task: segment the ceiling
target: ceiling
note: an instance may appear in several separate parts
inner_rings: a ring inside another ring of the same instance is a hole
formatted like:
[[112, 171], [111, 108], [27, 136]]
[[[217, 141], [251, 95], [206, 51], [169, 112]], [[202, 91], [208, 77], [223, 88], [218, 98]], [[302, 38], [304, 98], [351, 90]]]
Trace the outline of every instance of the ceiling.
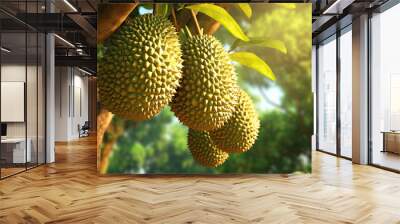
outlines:
[[[96, 53], [97, 3], [124, 2], [133, 2], [125, 0], [46, 0], [37, 0], [33, 1], [17, 0], [0, 0], [0, 19], [2, 31], [9, 34], [3, 36], [3, 45], [13, 49], [15, 55], [25, 55], [25, 38], [22, 38], [23, 34], [17, 34], [26, 29], [30, 31], [49, 32], [55, 32], [60, 38], [55, 38], [57, 62], [61, 65], [66, 65], [70, 64], [79, 66], [79, 61], [84, 66], [92, 71], [96, 71]], [[358, 13], [378, 7], [389, 0], [294, 0], [290, 1], [286, 0], [255, 0], [249, 2], [296, 2], [308, 3], [312, 2], [313, 14], [312, 20], [313, 24], [313, 42], [315, 43], [337, 31], [338, 24], [343, 26], [347, 23], [351, 23], [351, 17]], [[28, 38], [28, 55], [36, 49], [36, 45], [29, 43], [31, 38]]]
[[[8, 60], [22, 60], [26, 56], [28, 60], [35, 57], [38, 50], [36, 36], [38, 33], [49, 32], [56, 33], [55, 43], [56, 65], [60, 64], [71, 66], [79, 66], [93, 73], [96, 71], [96, 52], [97, 2], [96, 0], [37, 0], [33, 1], [19, 0], [0, 0], [0, 22], [2, 33], [2, 46], [12, 50], [7, 55]], [[84, 62], [82, 67], [78, 62]]]
[[352, 23], [352, 19], [353, 17], [365, 12], [372, 11], [390, 0], [313, 0], [313, 40], [314, 44], [318, 43], [323, 40], [332, 35], [339, 29], [341, 29], [348, 25]]
[[41, 55], [40, 52], [44, 50], [44, 43], [43, 34], [31, 33], [2, 33], [1, 38], [1, 42], [3, 47], [11, 51], [7, 53], [2, 52], [5, 57], [2, 57], [2, 61], [7, 60], [15, 62], [25, 62], [26, 59], [30, 60], [36, 60], [37, 55]]

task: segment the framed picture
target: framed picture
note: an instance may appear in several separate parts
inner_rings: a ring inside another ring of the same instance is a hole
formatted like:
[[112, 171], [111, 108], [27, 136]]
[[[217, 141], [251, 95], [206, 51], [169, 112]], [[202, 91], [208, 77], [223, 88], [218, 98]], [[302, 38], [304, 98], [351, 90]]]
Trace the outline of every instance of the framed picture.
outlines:
[[98, 74], [98, 99], [100, 107], [98, 118], [98, 167], [101, 174], [214, 174], [311, 172], [311, 138], [313, 127], [313, 104], [311, 86], [311, 4], [225, 3], [182, 3], [170, 4], [132, 3], [128, 4], [101, 4], [99, 12]]

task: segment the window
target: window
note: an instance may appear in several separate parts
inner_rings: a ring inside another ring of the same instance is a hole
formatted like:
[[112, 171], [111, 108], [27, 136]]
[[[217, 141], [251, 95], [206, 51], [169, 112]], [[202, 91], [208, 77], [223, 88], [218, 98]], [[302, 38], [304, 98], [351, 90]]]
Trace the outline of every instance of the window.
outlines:
[[400, 20], [400, 5], [397, 5], [379, 14], [375, 14], [371, 19], [371, 64], [372, 68], [371, 75], [371, 96], [370, 100], [371, 108], [370, 114], [371, 124], [371, 131], [372, 151], [371, 155], [373, 164], [397, 170], [400, 170], [400, 105], [399, 101], [400, 93], [400, 65], [398, 55], [400, 51], [400, 43], [399, 45], [400, 33], [398, 30], [398, 23]]
[[[44, 67], [45, 63], [45, 34], [31, 27], [15, 18], [10, 14], [0, 12], [0, 16], [3, 22], [0, 22], [0, 79], [1, 83], [0, 88], [2, 102], [0, 106], [1, 117], [2, 137], [0, 147], [0, 178], [4, 178], [37, 166], [41, 164], [45, 163], [45, 71]], [[17, 5], [18, 7], [9, 7], [17, 11], [22, 16], [26, 13], [37, 13], [42, 9], [43, 1], [26, 2], [0, 1], [0, 7], [13, 6]]]
[[352, 36], [351, 25], [343, 30], [340, 39], [340, 154], [345, 157], [352, 158]]
[[324, 151], [332, 153], [336, 153], [336, 74], [336, 36], [333, 36], [324, 43], [319, 45], [318, 52], [318, 149]]

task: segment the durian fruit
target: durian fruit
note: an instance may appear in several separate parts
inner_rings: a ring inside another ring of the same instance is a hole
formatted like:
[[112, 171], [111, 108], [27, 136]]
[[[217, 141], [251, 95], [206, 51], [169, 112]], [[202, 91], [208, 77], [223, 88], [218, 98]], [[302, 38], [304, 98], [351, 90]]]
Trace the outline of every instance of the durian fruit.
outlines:
[[240, 89], [239, 91], [238, 102], [236, 106], [233, 114], [229, 121], [225, 123], [223, 127], [219, 129], [209, 132], [210, 137], [215, 145], [222, 150], [229, 153], [240, 152], [244, 152], [250, 149], [254, 143], [258, 135], [260, 124], [257, 114], [251, 99], [246, 92]]
[[207, 131], [198, 131], [189, 129], [188, 140], [189, 151], [190, 150], [193, 157], [197, 162], [203, 166], [210, 167], [216, 167], [224, 163], [229, 156], [229, 154], [216, 147], [213, 143]]
[[182, 63], [180, 45], [178, 36], [170, 21], [162, 17], [148, 14], [140, 16], [129, 17], [116, 33], [114, 33], [106, 43], [106, 48], [103, 60], [99, 62], [98, 83], [100, 101], [104, 107], [116, 115], [132, 120], [138, 121], [150, 119], [161, 111], [163, 107], [169, 103], [175, 93], [182, 75], [181, 71]]
[[212, 36], [208, 35], [198, 35], [184, 39], [182, 44], [183, 64], [183, 77], [181, 83], [171, 105], [172, 110], [182, 123], [194, 130], [209, 131], [221, 127], [231, 116], [234, 108], [234, 104], [236, 100], [232, 92], [236, 86], [236, 76], [228, 55], [219, 41]]

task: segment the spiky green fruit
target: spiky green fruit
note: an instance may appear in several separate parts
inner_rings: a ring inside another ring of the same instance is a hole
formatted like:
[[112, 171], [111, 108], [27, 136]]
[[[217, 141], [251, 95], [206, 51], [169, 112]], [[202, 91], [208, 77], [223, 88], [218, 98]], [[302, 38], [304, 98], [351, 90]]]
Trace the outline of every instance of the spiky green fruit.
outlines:
[[192, 155], [195, 160], [203, 166], [210, 167], [216, 167], [224, 163], [229, 156], [229, 154], [216, 147], [213, 143], [207, 131], [198, 131], [189, 129], [188, 140], [188, 145]]
[[211, 138], [213, 142], [217, 147], [226, 152], [232, 153], [233, 152], [244, 152], [250, 149], [254, 143], [257, 138], [259, 130], [260, 124], [257, 114], [251, 99], [245, 91], [239, 90], [238, 98], [238, 102], [236, 106], [233, 114], [229, 121], [225, 123], [223, 127], [219, 129], [209, 132]]
[[147, 14], [142, 16], [129, 17], [116, 33], [113, 34], [107, 42], [104, 57], [99, 63], [98, 82], [100, 100], [103, 106], [118, 116], [137, 121], [149, 119], [159, 113], [165, 105], [169, 103], [175, 93], [182, 75], [181, 71], [182, 65], [181, 53], [178, 35], [169, 20], [162, 17]]
[[182, 123], [195, 130], [209, 131], [220, 127], [231, 117], [236, 99], [232, 92], [236, 86], [236, 82], [233, 65], [230, 62], [229, 56], [219, 41], [210, 35], [188, 37], [182, 44], [183, 70], [182, 68], [183, 76], [182, 81], [177, 93], [174, 97], [171, 106], [172, 110]]

